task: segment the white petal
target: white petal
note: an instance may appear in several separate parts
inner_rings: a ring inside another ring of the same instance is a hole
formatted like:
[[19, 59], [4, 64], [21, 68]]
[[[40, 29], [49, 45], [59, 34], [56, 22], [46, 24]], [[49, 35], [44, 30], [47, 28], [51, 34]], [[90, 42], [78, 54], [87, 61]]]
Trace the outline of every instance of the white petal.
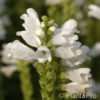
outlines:
[[77, 26], [77, 22], [73, 19], [69, 19], [71, 20], [66, 21], [62, 27], [62, 30], [72, 30], [76, 28]]
[[11, 59], [9, 56], [11, 55], [9, 55], [11, 51], [10, 52], [10, 48], [9, 50], [6, 44], [4, 45], [3, 46], [3, 50], [1, 52], [2, 58], [2, 62], [6, 64], [15, 64], [15, 59]]
[[37, 47], [41, 45], [41, 41], [40, 41], [39, 37], [38, 37], [34, 34], [30, 32], [26, 31], [20, 31], [22, 32], [17, 32], [17, 36], [22, 36], [22, 37], [26, 42], [26, 43], [30, 45], [30, 46]]
[[22, 25], [25, 27], [25, 30], [30, 32], [34, 34], [35, 35], [40, 36], [38, 37], [43, 37], [44, 35], [44, 33], [40, 26], [40, 22], [37, 14], [35, 10], [31, 8], [27, 9], [27, 14], [23, 14], [21, 17], [21, 19], [22, 19], [26, 22]]
[[61, 45], [66, 43], [66, 39], [61, 35], [63, 34], [59, 34], [54, 36], [53, 35], [52, 42], [54, 45]]
[[11, 58], [13, 58], [21, 60], [27, 60], [31, 61], [35, 58], [35, 54], [34, 50], [31, 49], [20, 42], [21, 41], [15, 40], [14, 42], [10, 43], [8, 43], [7, 47], [9, 50], [10, 51], [8, 55], [10, 55]]
[[91, 55], [89, 56], [95, 57], [100, 55], [100, 42], [98, 42], [91, 48], [93, 49], [91, 49], [89, 54]]
[[92, 86], [89, 84], [80, 84], [73, 82], [71, 83], [70, 83], [66, 85], [66, 91], [68, 91], [70, 93], [86, 93], [86, 89], [90, 88]]
[[9, 66], [7, 67], [1, 67], [0, 71], [7, 77], [9, 77], [7, 78], [11, 77], [14, 72], [17, 71], [17, 67], [15, 66]]
[[42, 46], [38, 48], [36, 52], [36, 57], [39, 63], [43, 63], [47, 61], [51, 62], [50, 61], [52, 60], [50, 51], [46, 46]]
[[78, 36], [73, 34], [76, 32], [77, 32], [76, 25], [77, 27], [77, 22], [75, 20], [71, 19], [72, 20], [69, 20], [66, 22], [65, 23], [61, 28], [56, 30], [54, 36], [52, 38], [52, 43], [55, 45], [59, 45], [66, 44], [70, 43], [70, 44], [74, 43], [74, 41], [78, 39]]
[[85, 46], [81, 46], [81, 43], [77, 42], [73, 42], [75, 43], [63, 46], [56, 48], [55, 52], [56, 56], [62, 58], [62, 64], [68, 66], [73, 67], [78, 66], [84, 62], [84, 61], [89, 60], [90, 60], [90, 57], [86, 54], [89, 52], [89, 48]]
[[72, 49], [72, 47], [66, 47], [63, 46], [56, 48], [55, 53], [57, 57], [61, 57], [63, 59], [67, 59], [71, 58], [75, 56], [74, 52], [70, 49]]
[[100, 7], [97, 6], [92, 4], [92, 5], [89, 6], [90, 12], [89, 10], [88, 15], [94, 17], [98, 19], [100, 19]]
[[66, 77], [72, 81], [76, 82], [77, 83], [88, 83], [89, 82], [91, 77], [90, 70], [89, 68], [69, 68], [66, 72]]

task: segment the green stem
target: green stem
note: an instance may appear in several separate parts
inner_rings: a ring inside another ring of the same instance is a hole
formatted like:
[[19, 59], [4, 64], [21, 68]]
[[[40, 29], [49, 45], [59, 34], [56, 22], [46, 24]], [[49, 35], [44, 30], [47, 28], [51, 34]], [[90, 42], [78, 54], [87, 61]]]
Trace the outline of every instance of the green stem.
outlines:
[[20, 74], [19, 75], [21, 83], [21, 87], [23, 95], [24, 100], [36, 100], [32, 97], [33, 95], [33, 91], [34, 93], [33, 88], [31, 82], [30, 69], [27, 62], [25, 61], [18, 61], [17, 63], [17, 67]]
[[55, 94], [56, 90], [56, 71], [57, 69], [56, 62], [51, 61], [53, 62], [49, 63], [47, 62], [44, 64], [39, 64], [35, 65], [35, 67], [37, 70], [40, 76], [40, 82], [39, 80], [41, 88], [41, 92], [42, 100], [56, 100]]

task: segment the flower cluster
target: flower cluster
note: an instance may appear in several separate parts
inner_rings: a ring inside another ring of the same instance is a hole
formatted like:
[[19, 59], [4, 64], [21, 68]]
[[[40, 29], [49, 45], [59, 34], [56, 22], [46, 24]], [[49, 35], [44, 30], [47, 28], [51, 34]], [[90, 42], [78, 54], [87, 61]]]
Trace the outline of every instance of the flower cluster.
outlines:
[[100, 56], [100, 42], [97, 42], [91, 49], [89, 54], [90, 54], [91, 57], [95, 57]]
[[90, 11], [89, 11], [88, 15], [94, 17], [98, 19], [100, 19], [100, 7], [99, 7], [96, 5], [91, 4], [89, 7]]
[[[25, 23], [24, 21], [23, 27], [26, 29], [24, 31], [18, 32], [17, 31], [17, 36], [21, 36], [25, 41], [27, 45], [27, 46], [22, 43], [18, 40], [14, 40], [16, 41], [10, 43], [6, 46], [9, 51], [9, 54], [7, 51], [7, 54], [9, 57], [10, 58], [22, 60], [26, 60], [31, 61], [35, 63], [36, 62], [44, 64], [46, 62], [50, 62], [54, 60], [54, 58], [60, 59], [60, 62], [57, 63], [60, 63], [62, 65], [68, 66], [68, 70], [66, 72], [66, 77], [72, 81], [72, 82], [66, 85], [65, 86], [67, 91], [69, 92], [76, 93], [85, 91], [85, 89], [90, 87], [90, 82], [89, 78], [91, 77], [89, 68], [79, 68], [82, 63], [87, 60], [91, 58], [87, 56], [89, 49], [89, 48], [85, 46], [81, 46], [81, 43], [76, 40], [78, 40], [78, 36], [74, 34], [78, 32], [77, 28], [77, 22], [73, 19], [71, 19], [65, 22], [63, 26], [60, 28], [56, 29], [56, 25], [51, 21], [46, 25], [47, 21], [46, 17], [43, 17], [43, 22], [40, 22], [37, 14], [34, 10], [34, 9], [29, 8], [27, 11], [27, 14], [23, 14], [20, 19], [24, 19]], [[46, 30], [47, 28], [48, 26], [48, 30]]]

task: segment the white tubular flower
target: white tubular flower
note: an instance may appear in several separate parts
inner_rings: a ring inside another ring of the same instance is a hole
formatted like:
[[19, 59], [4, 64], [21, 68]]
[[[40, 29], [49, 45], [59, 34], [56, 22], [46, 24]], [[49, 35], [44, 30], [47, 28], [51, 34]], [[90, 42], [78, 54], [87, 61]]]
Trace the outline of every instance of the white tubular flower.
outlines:
[[[65, 23], [61, 28], [57, 30], [52, 38], [52, 43], [55, 45], [61, 45], [63, 44], [74, 43], [72, 42], [78, 39], [77, 35], [74, 35], [75, 32], [77, 32], [76, 26], [77, 28], [77, 22], [75, 20], [71, 19], [71, 20], [65, 22]], [[70, 40], [70, 41], [69, 42], [69, 40]]]
[[8, 56], [15, 59], [23, 60], [27, 60], [32, 61], [34, 58], [35, 60], [35, 51], [29, 48], [23, 44], [18, 40], [13, 41], [15, 42], [9, 43], [8, 43], [7, 47], [9, 51]]
[[90, 51], [89, 55], [90, 53], [90, 57], [91, 55], [93, 57], [100, 56], [100, 42], [97, 42], [92, 48]]
[[30, 46], [37, 47], [42, 44], [41, 43], [41, 42], [39, 38], [35, 35], [33, 34], [35, 33], [31, 33], [27, 31], [20, 31], [22, 32], [17, 32], [18, 37], [19, 36], [23, 36], [22, 37], [26, 42], [26, 43], [30, 45]]
[[62, 64], [65, 65], [72, 67], [78, 66], [84, 62], [85, 61], [91, 58], [86, 55], [89, 51], [89, 48], [85, 46], [80, 47], [81, 43], [77, 42], [74, 42], [76, 43], [67, 46], [65, 45], [66, 46], [61, 46], [57, 48], [56, 48], [55, 52], [56, 56], [62, 58]]
[[0, 20], [0, 40], [3, 40], [5, 38], [5, 34], [6, 32], [4, 28], [3, 22]]
[[9, 66], [7, 67], [2, 67], [0, 68], [0, 72], [2, 72], [5, 76], [9, 78], [10, 77], [11, 77], [14, 72], [17, 71], [17, 67], [15, 66]]
[[81, 84], [74, 82], [70, 82], [72, 83], [67, 84], [65, 88], [66, 88], [66, 92], [67, 91], [70, 93], [86, 93], [86, 89], [90, 88], [91, 85], [89, 84], [91, 83]]
[[[67, 30], [71, 31], [76, 30], [77, 24], [77, 22], [73, 19], [69, 19], [71, 20], [66, 21], [62, 27], [61, 29], [64, 30], [69, 31]], [[68, 34], [67, 31], [66, 34]]]
[[24, 19], [25, 23], [22, 25], [25, 27], [25, 31], [17, 32], [18, 37], [19, 36], [23, 36], [22, 37], [28, 45], [29, 45], [36, 48], [36, 50], [35, 52], [33, 48], [33, 50], [20, 42], [21, 41], [16, 40], [13, 42], [8, 44], [7, 47], [9, 50], [8, 56], [11, 58], [22, 60], [26, 60], [31, 61], [36, 60], [40, 63], [43, 63], [47, 61], [51, 62], [50, 61], [52, 60], [50, 51], [49, 50], [46, 46], [42, 46], [42, 42], [41, 41], [43, 38], [45, 36], [43, 31], [41, 27], [40, 26], [40, 22], [37, 14], [34, 9], [30, 8], [27, 10], [27, 14], [23, 14], [21, 17], [21, 19]]
[[76, 82], [77, 83], [85, 83], [83, 84], [88, 83], [89, 83], [91, 76], [90, 71], [92, 71], [88, 68], [69, 68], [66, 72], [66, 74], [67, 78], [71, 80], [72, 81]]
[[96, 5], [91, 4], [89, 7], [90, 11], [89, 10], [88, 15], [94, 17], [98, 19], [100, 19], [100, 7], [99, 7]]
[[40, 46], [41, 44], [40, 38], [44, 37], [44, 33], [41, 27], [40, 26], [40, 21], [39, 21], [37, 13], [33, 10], [35, 9], [30, 8], [27, 10], [27, 14], [23, 14], [21, 17], [21, 19], [24, 19], [25, 23], [24, 22], [23, 27], [25, 27], [25, 31], [17, 32], [18, 37], [19, 36], [23, 36], [22, 37], [26, 42], [28, 44], [31, 46], [36, 47]]
[[45, 4], [48, 5], [55, 5], [60, 3], [62, 1], [60, 0], [45, 0]]
[[21, 17], [21, 20], [22, 18], [25, 22], [23, 25], [23, 26], [27, 32], [28, 31], [30, 34], [33, 34], [39, 37], [43, 37], [44, 35], [44, 33], [41, 27], [40, 26], [40, 22], [37, 14], [35, 10], [31, 8], [27, 9], [27, 14], [23, 14]]
[[4, 45], [3, 46], [3, 50], [1, 52], [2, 59], [1, 59], [3, 63], [8, 64], [15, 64], [15, 59], [9, 57], [12, 56], [10, 54], [10, 50], [7, 46], [7, 44], [6, 44]]
[[66, 22], [65, 23], [62, 27], [61, 29], [58, 29], [52, 39], [52, 43], [55, 45], [56, 45], [60, 46], [56, 48], [55, 51], [55, 55], [58, 57], [62, 58], [62, 64], [65, 65], [72, 67], [78, 66], [84, 62], [85, 61], [91, 58], [87, 56], [88, 51], [89, 53], [89, 48], [85, 46], [81, 46], [81, 43], [76, 41], [77, 39], [78, 41], [78, 36], [73, 33], [77, 32], [76, 25], [77, 27], [77, 22], [74, 20], [72, 19]]
[[51, 62], [52, 59], [51, 56], [50, 50], [45, 46], [41, 46], [41, 48], [40, 46], [36, 52], [36, 59], [37, 59], [39, 63], [43, 63], [47, 61]]

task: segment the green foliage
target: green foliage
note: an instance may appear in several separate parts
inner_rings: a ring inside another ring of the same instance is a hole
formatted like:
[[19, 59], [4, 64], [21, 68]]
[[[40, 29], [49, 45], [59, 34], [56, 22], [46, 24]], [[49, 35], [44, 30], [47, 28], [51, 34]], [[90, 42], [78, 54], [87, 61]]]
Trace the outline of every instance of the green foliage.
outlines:
[[48, 16], [50, 16], [50, 18], [54, 19], [56, 23], [60, 26], [66, 21], [69, 19], [74, 18], [75, 18], [76, 13], [77, 9], [76, 5], [75, 4], [72, 0], [60, 0], [62, 1], [61, 4], [55, 6], [54, 4], [54, 6], [50, 6], [48, 9]]
[[29, 63], [25, 61], [19, 61], [17, 62], [17, 66], [19, 73], [19, 75], [21, 83], [21, 87], [23, 95], [24, 100], [35, 100], [33, 96], [34, 93], [31, 80], [30, 72]]

